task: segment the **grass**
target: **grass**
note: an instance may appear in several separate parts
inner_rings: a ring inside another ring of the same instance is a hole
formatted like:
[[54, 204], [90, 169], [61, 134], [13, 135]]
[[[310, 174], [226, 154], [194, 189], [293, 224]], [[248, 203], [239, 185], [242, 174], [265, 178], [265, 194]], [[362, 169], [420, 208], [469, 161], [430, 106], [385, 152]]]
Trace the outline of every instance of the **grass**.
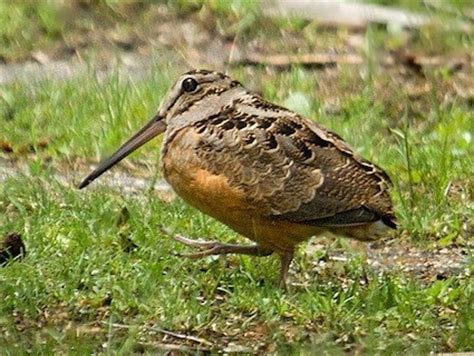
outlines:
[[[312, 268], [315, 256], [305, 255], [298, 259], [296, 281], [305, 283], [286, 294], [275, 288], [277, 265], [273, 259], [258, 260], [250, 258], [212, 259], [196, 262], [179, 258], [174, 255], [181, 247], [157, 231], [157, 226], [165, 221], [171, 228], [193, 236], [214, 236], [223, 240], [234, 240], [238, 237], [218, 223], [195, 211], [179, 201], [166, 205], [149, 194], [142, 197], [125, 197], [111, 188], [100, 188], [87, 193], [80, 193], [51, 180], [48, 171], [41, 171], [33, 178], [9, 179], [0, 195], [2, 210], [6, 212], [11, 222], [5, 228], [24, 231], [30, 252], [25, 262], [13, 264], [2, 270], [0, 296], [3, 301], [0, 308], [3, 345], [12, 353], [47, 350], [89, 352], [94, 350], [132, 352], [139, 342], [157, 338], [144, 327], [150, 325], [198, 335], [213, 342], [228, 340], [246, 344], [246, 335], [257, 334], [253, 342], [276, 344], [275, 347], [356, 347], [374, 351], [395, 352], [409, 345], [408, 352], [425, 352], [444, 349], [449, 345], [458, 351], [472, 348], [472, 285], [461, 278], [453, 277], [426, 285], [397, 273], [379, 273], [367, 267], [356, 253], [352, 253], [348, 263], [334, 261], [324, 273]], [[125, 252], [121, 236], [128, 236], [140, 247], [132, 252]], [[117, 226], [116, 222], [123, 207], [129, 210], [130, 218], [123, 226]], [[111, 323], [129, 325], [127, 331], [107, 327]], [[93, 328], [98, 320], [106, 323], [99, 331]]]
[[99, 159], [104, 149], [110, 151], [124, 139], [126, 134], [138, 128], [146, 117], [151, 115], [159, 103], [159, 96], [163, 96], [171, 83], [171, 73], [163, 75], [161, 69], [152, 74], [151, 79], [143, 83], [133, 83], [118, 74], [114, 75], [103, 84], [92, 75], [78, 78], [59, 85], [55, 82], [45, 81], [31, 87], [16, 83], [0, 89], [2, 94], [6, 133], [20, 153], [27, 147], [37, 148], [38, 141], [48, 141], [46, 153], [54, 157], [71, 158], [81, 156]]
[[[68, 352], [83, 353], [102, 352], [119, 353], [163, 351], [163, 343], [177, 343], [197, 349], [233, 350], [306, 353], [323, 350], [332, 355], [349, 351], [390, 354], [474, 350], [472, 257], [468, 255], [468, 272], [424, 279], [399, 270], [379, 270], [367, 264], [362, 254], [344, 240], [329, 240], [324, 250], [300, 250], [292, 269], [290, 293], [284, 293], [275, 287], [279, 262], [272, 258], [229, 257], [190, 261], [175, 256], [186, 249], [158, 231], [160, 223], [178, 232], [195, 237], [209, 236], [223, 241], [246, 242], [234, 232], [178, 200], [164, 202], [149, 188], [138, 194], [126, 194], [112, 186], [98, 182], [90, 190], [78, 191], [74, 186], [86, 171], [86, 163], [95, 162], [118, 146], [155, 113], [164, 95], [184, 66], [157, 66], [139, 82], [126, 77], [120, 67], [106, 80], [99, 80], [92, 71], [67, 81], [14, 82], [0, 87], [0, 159], [16, 166], [26, 165], [30, 174], [17, 174], [0, 183], [0, 237], [15, 230], [22, 233], [29, 253], [22, 262], [15, 261], [0, 270], [0, 351], [7, 354]], [[426, 71], [423, 76], [396, 72], [373, 65], [363, 69], [341, 66], [335, 70], [317, 71], [296, 67], [278, 73], [266, 68], [233, 68], [231, 74], [269, 99], [309, 116], [340, 134], [360, 153], [383, 167], [394, 178], [393, 196], [401, 227], [393, 237], [424, 252], [441, 247], [469, 246], [472, 233], [473, 152], [472, 143], [473, 121], [472, 101], [453, 95], [452, 86], [461, 79], [444, 67]], [[268, 48], [278, 48], [278, 38], [269, 34], [279, 26], [289, 33], [302, 32], [309, 49], [315, 35], [304, 21], [294, 20], [266, 24], [250, 3], [234, 9], [217, 0], [203, 9], [201, 1], [186, 9], [186, 1], [176, 4], [180, 16], [195, 19], [196, 11], [208, 11], [218, 17], [224, 32], [231, 17], [243, 27], [228, 29], [243, 40], [269, 38]], [[434, 38], [427, 35], [431, 29], [423, 29], [410, 46], [445, 55], [467, 49], [473, 38], [455, 33], [434, 32]], [[133, 174], [153, 176], [157, 163], [160, 139], [130, 157]], [[365, 35], [367, 57], [374, 58], [400, 39], [380, 28], [371, 28]], [[69, 26], [49, 25], [57, 33], [26, 27], [42, 40], [30, 43], [56, 43], [54, 37], [72, 36]], [[159, 328], [200, 337], [208, 341], [201, 344], [164, 337]], [[34, 49], [20, 41], [18, 47], [6, 46], [8, 60], [18, 60]], [[15, 21], [27, 22], [27, 13], [46, 11], [39, 6], [16, 3], [25, 17], [15, 17]], [[344, 34], [321, 31], [320, 46], [324, 47], [337, 37], [342, 44]], [[429, 85], [423, 96], [412, 96], [407, 87]], [[340, 251], [347, 253], [348, 261], [333, 260], [329, 257]], [[66, 182], [57, 178], [56, 173], [75, 171]], [[119, 15], [122, 11], [111, 2], [94, 6], [111, 6]], [[240, 23], [245, 15], [245, 8], [254, 16]], [[1, 2], [0, 16], [10, 15]], [[1, 38], [17, 37], [6, 34], [4, 27]], [[249, 32], [247, 21], [257, 28]]]

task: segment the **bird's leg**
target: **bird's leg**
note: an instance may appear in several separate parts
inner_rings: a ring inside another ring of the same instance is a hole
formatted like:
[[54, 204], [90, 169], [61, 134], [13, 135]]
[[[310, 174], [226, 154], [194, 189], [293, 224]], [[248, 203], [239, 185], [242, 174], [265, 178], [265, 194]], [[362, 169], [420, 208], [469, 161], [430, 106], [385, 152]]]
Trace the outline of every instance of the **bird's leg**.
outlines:
[[257, 256], [267, 256], [273, 253], [271, 249], [262, 247], [258, 245], [244, 246], [232, 244], [226, 244], [215, 241], [194, 240], [177, 234], [172, 234], [168, 229], [161, 227], [162, 232], [174, 238], [175, 240], [188, 246], [200, 248], [201, 251], [194, 253], [180, 255], [182, 256], [196, 259], [212, 255], [223, 255], [232, 253], [237, 254], [241, 254]]
[[216, 241], [213, 246], [198, 252], [194, 253], [187, 254], [183, 254], [180, 256], [196, 259], [208, 256], [215, 255], [236, 254], [240, 254], [256, 256], [269, 256], [274, 252], [270, 249], [264, 248], [258, 245], [243, 246], [230, 244], [223, 244]]
[[283, 252], [280, 256], [281, 260], [280, 276], [279, 279], [279, 284], [280, 288], [286, 290], [287, 288], [286, 282], [288, 275], [289, 268], [294, 255], [294, 251], [292, 250], [291, 250]]

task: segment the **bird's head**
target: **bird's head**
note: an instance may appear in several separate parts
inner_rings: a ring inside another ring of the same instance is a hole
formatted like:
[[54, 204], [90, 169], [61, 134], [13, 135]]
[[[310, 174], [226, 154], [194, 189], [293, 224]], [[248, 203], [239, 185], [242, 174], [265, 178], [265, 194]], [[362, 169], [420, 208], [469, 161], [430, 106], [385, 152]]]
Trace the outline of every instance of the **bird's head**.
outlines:
[[137, 149], [155, 137], [166, 131], [173, 131], [198, 121], [214, 112], [218, 112], [222, 107], [231, 102], [233, 95], [229, 92], [241, 89], [240, 83], [233, 80], [228, 76], [219, 72], [204, 70], [193, 70], [180, 76], [163, 101], [157, 114], [141, 129], [108, 158], [101, 162], [98, 167], [87, 176], [78, 187], [81, 189], [87, 186], [106, 171]]

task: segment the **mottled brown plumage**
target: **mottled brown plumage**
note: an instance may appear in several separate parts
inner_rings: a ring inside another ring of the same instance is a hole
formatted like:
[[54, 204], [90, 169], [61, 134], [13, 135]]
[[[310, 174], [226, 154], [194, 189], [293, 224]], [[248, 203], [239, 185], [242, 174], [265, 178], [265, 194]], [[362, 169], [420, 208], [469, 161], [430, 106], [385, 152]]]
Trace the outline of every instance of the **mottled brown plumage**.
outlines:
[[155, 118], [115, 154], [83, 181], [82, 188], [128, 154], [161, 132], [166, 131], [162, 152], [162, 169], [165, 178], [182, 198], [195, 207], [219, 220], [258, 244], [254, 246], [227, 245], [216, 242], [197, 242], [181, 237], [176, 239], [189, 245], [201, 247], [201, 251], [190, 256], [199, 257], [213, 254], [240, 253], [264, 256], [276, 252], [282, 257], [282, 265], [280, 281], [283, 286], [296, 245], [312, 236], [327, 231], [362, 240], [372, 240], [381, 236], [386, 227], [396, 228], [396, 224], [389, 193], [390, 179], [380, 168], [360, 157], [336, 134], [287, 109], [269, 102], [222, 73], [200, 70], [195, 70], [182, 75], [172, 89]]

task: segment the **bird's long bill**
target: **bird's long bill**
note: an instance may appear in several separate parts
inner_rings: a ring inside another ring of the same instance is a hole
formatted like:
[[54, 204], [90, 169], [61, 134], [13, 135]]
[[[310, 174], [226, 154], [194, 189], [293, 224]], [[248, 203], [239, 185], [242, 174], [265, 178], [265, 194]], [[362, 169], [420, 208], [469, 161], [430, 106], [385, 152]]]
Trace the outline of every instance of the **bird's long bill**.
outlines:
[[84, 179], [79, 186], [79, 190], [87, 186], [106, 171], [119, 162], [131, 153], [158, 135], [164, 132], [166, 128], [163, 118], [161, 116], [157, 115], [124, 144], [111, 156], [99, 164], [100, 165]]

